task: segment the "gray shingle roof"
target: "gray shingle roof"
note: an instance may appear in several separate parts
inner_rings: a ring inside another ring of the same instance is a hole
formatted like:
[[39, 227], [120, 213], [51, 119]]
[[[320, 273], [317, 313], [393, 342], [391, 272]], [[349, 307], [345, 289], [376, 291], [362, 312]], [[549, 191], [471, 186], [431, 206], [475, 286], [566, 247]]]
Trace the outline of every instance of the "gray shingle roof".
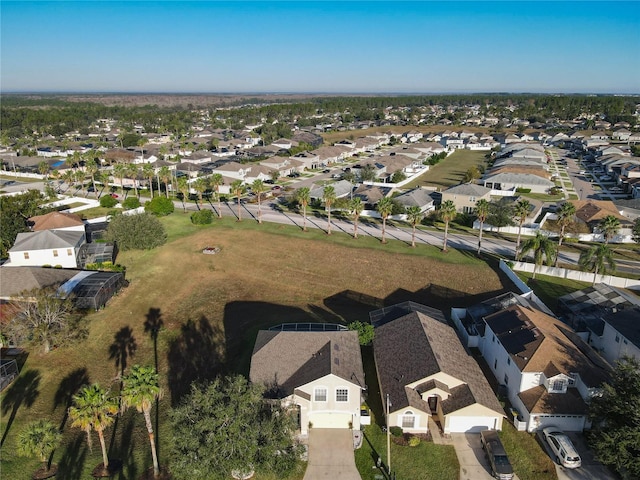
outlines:
[[84, 231], [56, 230], [46, 230], [34, 232], [19, 233], [13, 247], [9, 250], [10, 252], [31, 251], [58, 248], [74, 248], [84, 239], [85, 235]]
[[459, 184], [461, 185], [454, 186], [442, 192], [443, 193], [459, 195], [473, 196], [477, 197], [481, 197], [485, 195], [491, 191], [491, 189], [481, 185], [469, 183]]
[[41, 289], [53, 286], [58, 286], [65, 283], [79, 273], [79, 270], [64, 269], [21, 266], [11, 267], [7, 266], [5, 267], [0, 267], [0, 298], [6, 299], [19, 294], [24, 291], [29, 291], [36, 288]]

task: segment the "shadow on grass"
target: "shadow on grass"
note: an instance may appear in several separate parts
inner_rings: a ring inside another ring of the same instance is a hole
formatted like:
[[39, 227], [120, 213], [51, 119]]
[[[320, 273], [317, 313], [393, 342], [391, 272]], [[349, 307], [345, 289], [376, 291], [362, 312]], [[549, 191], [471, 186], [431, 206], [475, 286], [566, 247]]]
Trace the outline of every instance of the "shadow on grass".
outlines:
[[23, 404], [27, 408], [31, 407], [39, 395], [39, 388], [41, 377], [39, 370], [30, 369], [20, 375], [11, 386], [6, 393], [2, 402], [2, 411], [4, 416], [11, 411], [2, 438], [0, 442], [0, 446], [4, 445], [6, 438], [18, 411]]
[[128, 326], [121, 328], [114, 336], [114, 341], [109, 347], [109, 359], [114, 360], [117, 371], [120, 376], [123, 375], [128, 363], [129, 358], [134, 356], [137, 349], [137, 343], [133, 334], [133, 330]]
[[[134, 452], [137, 447], [133, 433], [135, 425], [135, 414], [132, 412], [123, 419], [123, 427], [120, 432], [118, 444], [113, 450], [113, 456], [118, 459], [123, 459], [122, 469], [118, 472], [118, 479], [121, 480], [133, 479], [137, 478], [140, 473], [137, 466], [136, 467]], [[111, 453], [109, 457], [111, 458]]]
[[54, 396], [53, 409], [54, 411], [60, 406], [64, 407], [64, 412], [60, 427], [60, 431], [63, 431], [68, 417], [68, 410], [72, 403], [73, 396], [85, 385], [90, 385], [90, 380], [86, 368], [82, 367], [74, 370], [62, 379]]
[[58, 463], [58, 474], [56, 478], [60, 480], [75, 480], [81, 478], [83, 473], [88, 451], [85, 434], [77, 434], [71, 442], [66, 447], [63, 454]]

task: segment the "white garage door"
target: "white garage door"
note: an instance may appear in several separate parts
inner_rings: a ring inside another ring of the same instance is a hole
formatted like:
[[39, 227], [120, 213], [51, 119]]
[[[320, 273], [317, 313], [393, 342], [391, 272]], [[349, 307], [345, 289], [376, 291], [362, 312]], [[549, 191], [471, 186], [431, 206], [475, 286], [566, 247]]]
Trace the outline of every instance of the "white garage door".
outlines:
[[536, 428], [541, 429], [550, 426], [555, 426], [564, 431], [582, 431], [584, 428], [585, 420], [583, 416], [561, 415], [550, 415], [546, 416], [541, 416], [537, 417], [539, 421]]
[[309, 415], [309, 420], [313, 426], [312, 428], [349, 428], [349, 424], [352, 420], [352, 415], [343, 413], [317, 413]]
[[494, 429], [498, 422], [497, 418], [484, 416], [478, 417], [453, 416], [449, 418], [448, 433], [480, 432], [481, 430], [490, 429]]

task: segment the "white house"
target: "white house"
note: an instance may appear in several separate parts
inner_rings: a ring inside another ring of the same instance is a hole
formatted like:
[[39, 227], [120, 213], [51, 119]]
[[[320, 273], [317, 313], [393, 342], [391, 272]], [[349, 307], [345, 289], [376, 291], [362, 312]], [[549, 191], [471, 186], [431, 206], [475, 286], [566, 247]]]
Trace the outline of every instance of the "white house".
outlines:
[[35, 232], [18, 233], [14, 246], [9, 250], [9, 261], [6, 266], [41, 266], [45, 265], [58, 266], [65, 268], [80, 268], [82, 263], [81, 254], [86, 243], [85, 232], [72, 230], [43, 230]]

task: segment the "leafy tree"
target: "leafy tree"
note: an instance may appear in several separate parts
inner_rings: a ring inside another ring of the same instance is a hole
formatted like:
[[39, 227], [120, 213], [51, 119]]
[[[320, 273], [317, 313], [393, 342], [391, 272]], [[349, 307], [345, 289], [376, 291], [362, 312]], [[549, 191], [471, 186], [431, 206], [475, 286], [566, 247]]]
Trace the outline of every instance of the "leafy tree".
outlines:
[[578, 264], [581, 270], [594, 272], [593, 284], [595, 285], [598, 273], [602, 275], [606, 274], [609, 271], [615, 271], [616, 263], [613, 257], [613, 251], [610, 246], [605, 243], [596, 245], [582, 252], [579, 257]]
[[[112, 218], [107, 229], [106, 236], [106, 240], [110, 242], [116, 242], [119, 249], [124, 251], [134, 249], [148, 250], [164, 244], [167, 239], [167, 235], [163, 225], [156, 216], [149, 213], [144, 213], [133, 215], [118, 215]], [[156, 197], [154, 200], [162, 199], [164, 197]]]
[[262, 223], [261, 212], [261, 200], [262, 194], [266, 191], [266, 187], [262, 180], [257, 179], [253, 181], [251, 188], [253, 193], [256, 195], [258, 202], [258, 223]]
[[310, 201], [310, 191], [309, 187], [302, 187], [296, 191], [296, 195], [297, 199], [301, 206], [303, 215], [303, 231], [307, 232], [307, 225], [306, 227], [307, 217], [307, 207]]
[[334, 187], [329, 185], [324, 187], [323, 192], [323, 198], [325, 205], [325, 209], [328, 215], [328, 221], [327, 234], [331, 236], [331, 206], [336, 198], [335, 191]]
[[640, 363], [636, 358], [626, 357], [617, 362], [610, 381], [602, 385], [602, 394], [592, 396], [589, 405], [589, 415], [593, 422], [593, 427], [587, 438], [589, 444], [599, 461], [614, 468], [624, 478], [640, 478]]
[[122, 203], [123, 208], [127, 210], [131, 210], [140, 207], [140, 202], [139, 197], [135, 196], [133, 197], [129, 197], [125, 199]]
[[101, 207], [106, 208], [111, 208], [115, 206], [118, 202], [115, 198], [110, 195], [105, 195], [100, 198], [99, 202]]
[[620, 223], [619, 219], [612, 215], [607, 215], [598, 223], [598, 228], [603, 235], [605, 240], [605, 244], [608, 244], [611, 239], [619, 232], [620, 228]]
[[374, 328], [372, 324], [358, 321], [349, 323], [347, 326], [349, 328], [347, 329], [358, 332], [358, 336], [360, 345], [365, 346], [370, 345], [373, 340], [374, 336]]
[[166, 197], [162, 197], [158, 196], [149, 201], [145, 202], [145, 212], [152, 214], [156, 216], [166, 216], [174, 212], [175, 207], [173, 203], [170, 199]]
[[477, 253], [479, 256], [481, 249], [481, 245], [483, 232], [483, 228], [484, 224], [488, 217], [490, 212], [490, 203], [484, 199], [480, 199], [475, 205], [474, 212], [480, 224], [478, 236], [478, 246]]
[[72, 421], [71, 426], [80, 428], [86, 432], [88, 444], [90, 448], [92, 444], [91, 439], [91, 431], [94, 430], [98, 433], [102, 452], [104, 470], [108, 469], [109, 463], [104, 436], [104, 430], [113, 423], [115, 414], [119, 411], [117, 400], [110, 396], [108, 392], [103, 389], [97, 384], [93, 384], [82, 388], [79, 393], [73, 396], [73, 404], [69, 409], [69, 417]]
[[390, 197], [384, 197], [377, 202], [376, 208], [378, 212], [381, 216], [383, 222], [382, 229], [382, 240], [381, 238], [382, 243], [386, 243], [385, 232], [386, 234], [386, 221], [392, 211], [393, 207], [392, 201]]
[[531, 205], [529, 201], [525, 199], [520, 199], [515, 205], [513, 210], [513, 214], [518, 224], [518, 233], [516, 242], [515, 253], [514, 257], [518, 261], [520, 248], [521, 234], [522, 227], [531, 209]]
[[208, 210], [200, 210], [195, 212], [191, 214], [190, 218], [192, 223], [196, 225], [200, 225], [211, 224], [213, 220], [213, 211], [206, 209]]
[[151, 448], [154, 472], [156, 478], [160, 473], [152, 422], [151, 421], [151, 411], [154, 402], [161, 398], [163, 393], [160, 387], [159, 382], [158, 374], [153, 367], [149, 367], [134, 365], [131, 369], [129, 373], [122, 378], [122, 388], [120, 393], [121, 401], [121, 410], [124, 411], [130, 407], [134, 407], [139, 412], [143, 414]]
[[512, 216], [513, 218], [513, 211], [512, 206], [508, 200], [502, 198], [499, 200], [490, 202], [490, 211], [486, 222], [499, 229], [502, 227], [513, 225]]
[[363, 182], [369, 181], [371, 182], [375, 181], [376, 177], [376, 171], [374, 167], [370, 164], [365, 164], [360, 170], [360, 180]]
[[[566, 227], [571, 223], [576, 212], [576, 208], [574, 204], [570, 202], [563, 202], [557, 211], [557, 220], [560, 227], [560, 232], [558, 244], [558, 254], [564, 238]], [[556, 255], [554, 266], [557, 266], [559, 255]]]
[[399, 183], [405, 180], [406, 179], [406, 175], [401, 170], [397, 170], [392, 176], [391, 181], [393, 183]]
[[632, 236], [633, 240], [637, 243], [640, 243], [640, 217], [634, 221], [634, 222], [632, 230]]
[[416, 228], [417, 224], [421, 221], [424, 215], [419, 206], [410, 206], [406, 210], [407, 219], [412, 226], [412, 239], [411, 246], [415, 249], [415, 240]]
[[145, 163], [142, 167], [142, 174], [144, 178], [148, 180], [148, 184], [151, 198], [153, 199], [154, 195], [153, 184], [153, 178], [155, 174], [155, 170], [152, 164], [148, 163]]
[[535, 266], [534, 267], [533, 278], [535, 278], [537, 269], [543, 264], [543, 257], [546, 261], [548, 266], [556, 256], [556, 249], [555, 245], [550, 238], [537, 231], [535, 236], [526, 240], [523, 244], [519, 256], [521, 258], [526, 255], [529, 251], [533, 252]]
[[443, 252], [447, 252], [448, 230], [450, 221], [451, 221], [455, 218], [457, 213], [455, 205], [452, 200], [447, 200], [441, 204], [439, 212], [439, 216], [445, 224], [445, 230], [443, 240]]
[[210, 186], [212, 187], [215, 193], [218, 203], [218, 218], [222, 218], [221, 202], [220, 195], [220, 187], [224, 182], [223, 176], [219, 173], [215, 173], [210, 177], [209, 182]]
[[41, 209], [39, 206], [43, 199], [42, 194], [37, 190], [30, 190], [23, 194], [12, 196], [0, 196], [0, 254], [3, 258], [8, 256], [8, 250], [13, 246], [18, 233], [30, 231], [27, 224], [28, 218], [41, 214], [48, 213], [52, 209]]
[[481, 177], [481, 173], [478, 167], [476, 166], [472, 166], [466, 171], [464, 176], [463, 179], [463, 183], [469, 183]]
[[244, 377], [239, 375], [220, 379], [204, 386], [192, 385], [191, 393], [170, 413], [172, 438], [171, 471], [176, 480], [226, 480], [233, 471], [245, 471], [268, 472], [282, 478], [294, 467], [299, 453], [293, 439], [294, 417], [276, 404], [267, 404], [263, 399], [263, 387], [248, 382]]
[[242, 195], [246, 192], [246, 188], [242, 180], [236, 180], [231, 183], [231, 189], [232, 194], [236, 197], [237, 205], [237, 211], [238, 217], [237, 221], [242, 221], [241, 212], [241, 199]]
[[354, 238], [358, 238], [358, 221], [361, 214], [364, 208], [364, 203], [363, 205], [362, 200], [359, 196], [350, 200], [349, 204], [349, 208], [354, 217]]
[[19, 455], [29, 457], [34, 456], [38, 458], [46, 472], [50, 470], [48, 464], [48, 458], [60, 442], [62, 435], [56, 426], [52, 422], [42, 419], [28, 424], [24, 430], [19, 434], [17, 451]]

